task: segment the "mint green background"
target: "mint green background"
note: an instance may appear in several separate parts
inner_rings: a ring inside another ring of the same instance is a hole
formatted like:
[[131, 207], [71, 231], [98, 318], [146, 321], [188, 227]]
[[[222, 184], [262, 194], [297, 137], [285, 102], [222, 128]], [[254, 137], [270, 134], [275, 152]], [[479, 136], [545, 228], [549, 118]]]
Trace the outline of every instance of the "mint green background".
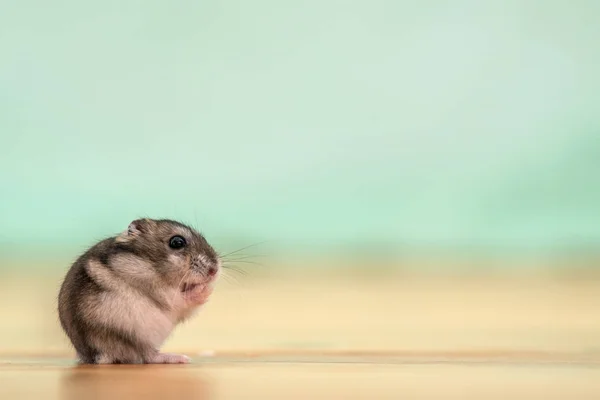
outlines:
[[195, 224], [222, 248], [266, 239], [284, 248], [304, 251], [373, 245], [402, 249], [472, 248], [548, 252], [564, 249], [596, 248], [600, 241], [600, 1], [266, 1], [104, 1], [100, 2], [20, 0], [0, 2], [0, 250], [3, 255], [45, 256], [47, 251], [69, 254], [102, 237], [124, 229], [129, 220], [141, 216], [177, 218]]

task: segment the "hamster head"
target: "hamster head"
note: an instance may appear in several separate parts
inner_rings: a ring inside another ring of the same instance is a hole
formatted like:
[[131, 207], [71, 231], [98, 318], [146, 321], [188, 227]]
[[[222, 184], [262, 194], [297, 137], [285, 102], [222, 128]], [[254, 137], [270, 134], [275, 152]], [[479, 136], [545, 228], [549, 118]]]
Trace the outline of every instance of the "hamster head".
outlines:
[[217, 253], [202, 235], [194, 229], [177, 221], [167, 220], [139, 219], [130, 223], [127, 229], [118, 236], [116, 240], [121, 248], [148, 262], [163, 282], [172, 287], [178, 287], [182, 294], [191, 296], [211, 285], [218, 277], [221, 267], [221, 262]]

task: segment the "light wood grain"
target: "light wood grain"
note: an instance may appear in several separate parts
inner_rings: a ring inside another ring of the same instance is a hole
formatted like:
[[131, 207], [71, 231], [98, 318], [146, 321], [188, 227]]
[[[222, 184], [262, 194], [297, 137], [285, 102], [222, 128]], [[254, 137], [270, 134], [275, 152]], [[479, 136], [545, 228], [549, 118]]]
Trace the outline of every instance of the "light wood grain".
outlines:
[[195, 358], [192, 366], [74, 367], [70, 348], [57, 324], [54, 300], [60, 277], [4, 276], [0, 293], [0, 316], [5, 323], [0, 333], [0, 398], [45, 398], [49, 399], [104, 398], [188, 398], [192, 399], [293, 398], [395, 399], [444, 397], [455, 398], [591, 399], [600, 397], [600, 281], [593, 279], [573, 279], [536, 276], [467, 276], [450, 278], [405, 276], [315, 276], [311, 274], [284, 274], [243, 279], [239, 284], [222, 284], [205, 310], [193, 321], [179, 328], [164, 348], [184, 352]]

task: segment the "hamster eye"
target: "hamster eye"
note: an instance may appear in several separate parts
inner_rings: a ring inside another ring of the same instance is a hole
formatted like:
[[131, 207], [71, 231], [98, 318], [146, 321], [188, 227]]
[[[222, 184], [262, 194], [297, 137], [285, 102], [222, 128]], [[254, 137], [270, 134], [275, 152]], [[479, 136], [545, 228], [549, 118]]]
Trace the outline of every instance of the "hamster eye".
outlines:
[[186, 246], [186, 239], [181, 236], [177, 235], [172, 237], [169, 242], [169, 247], [173, 249], [180, 249]]

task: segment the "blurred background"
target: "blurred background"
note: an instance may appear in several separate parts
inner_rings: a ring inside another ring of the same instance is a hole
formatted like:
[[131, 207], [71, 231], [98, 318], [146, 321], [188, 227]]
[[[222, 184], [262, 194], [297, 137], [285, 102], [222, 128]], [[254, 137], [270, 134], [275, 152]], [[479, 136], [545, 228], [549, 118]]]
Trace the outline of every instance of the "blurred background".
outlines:
[[222, 284], [202, 316], [177, 331], [167, 347], [197, 352], [251, 350], [450, 350], [497, 349], [593, 351], [600, 348], [596, 270], [600, 253], [600, 3], [593, 1], [364, 1], [110, 1], [96, 2], [22, 0], [0, 3], [0, 315], [6, 323], [0, 328], [0, 352], [71, 354], [58, 325], [54, 300], [62, 277], [74, 258], [97, 240], [118, 233], [137, 217], [172, 218], [194, 225], [223, 253], [259, 243], [239, 253], [246, 257]]

